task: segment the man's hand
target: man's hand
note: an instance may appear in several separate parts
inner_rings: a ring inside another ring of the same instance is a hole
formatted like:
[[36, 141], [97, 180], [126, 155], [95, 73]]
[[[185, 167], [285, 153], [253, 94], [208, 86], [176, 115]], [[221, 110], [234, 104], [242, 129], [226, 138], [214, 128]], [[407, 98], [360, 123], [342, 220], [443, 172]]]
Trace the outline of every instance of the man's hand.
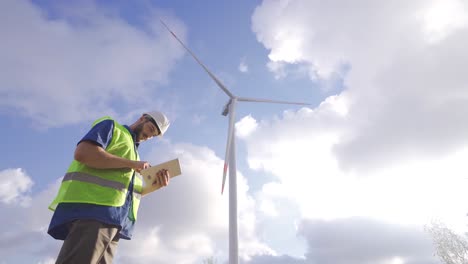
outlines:
[[143, 196], [148, 194], [168, 185], [169, 183], [170, 178], [170, 174], [168, 170], [164, 169], [160, 169], [155, 175], [154, 180], [151, 186], [146, 186], [148, 187], [144, 188], [142, 194]]
[[170, 178], [170, 174], [168, 170], [164, 169], [160, 169], [156, 174], [155, 180], [153, 183], [153, 185], [158, 185], [162, 187], [167, 186], [169, 183]]
[[134, 161], [134, 164], [132, 168], [133, 169], [139, 173], [142, 171], [140, 170], [146, 169], [152, 166], [147, 162], [145, 161]]

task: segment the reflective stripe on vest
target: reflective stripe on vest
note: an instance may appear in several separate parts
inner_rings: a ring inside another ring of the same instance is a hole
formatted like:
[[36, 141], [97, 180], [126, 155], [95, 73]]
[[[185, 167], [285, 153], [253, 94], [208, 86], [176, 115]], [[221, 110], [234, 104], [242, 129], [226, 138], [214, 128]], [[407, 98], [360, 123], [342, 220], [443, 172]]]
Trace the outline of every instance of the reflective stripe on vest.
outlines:
[[[64, 182], [67, 181], [78, 181], [90, 183], [118, 190], [119, 191], [124, 192], [127, 190], [124, 184], [123, 183], [109, 180], [79, 172], [68, 172], [64, 177], [62, 181]], [[134, 198], [141, 199], [141, 191], [137, 190], [136, 191], [134, 187], [133, 193], [137, 196]], [[136, 173], [136, 177], [142, 178], [141, 175], [137, 174]]]
[[101, 186], [106, 187], [112, 188], [121, 191], [126, 191], [126, 186], [122, 183], [108, 180], [94, 176], [79, 172], [69, 172], [64, 176], [63, 181], [68, 181], [72, 180], [86, 182], [96, 184]]

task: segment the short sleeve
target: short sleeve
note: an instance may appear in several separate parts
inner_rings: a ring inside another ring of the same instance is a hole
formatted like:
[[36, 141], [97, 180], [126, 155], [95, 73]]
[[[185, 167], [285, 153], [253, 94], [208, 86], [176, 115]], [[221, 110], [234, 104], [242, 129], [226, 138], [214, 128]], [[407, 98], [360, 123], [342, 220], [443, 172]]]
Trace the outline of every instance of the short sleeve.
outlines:
[[78, 144], [82, 142], [83, 141], [90, 141], [95, 144], [102, 147], [102, 148], [106, 149], [107, 147], [110, 143], [112, 139], [114, 125], [114, 121], [112, 120], [107, 119], [100, 122], [93, 126], [89, 132], [78, 142]]

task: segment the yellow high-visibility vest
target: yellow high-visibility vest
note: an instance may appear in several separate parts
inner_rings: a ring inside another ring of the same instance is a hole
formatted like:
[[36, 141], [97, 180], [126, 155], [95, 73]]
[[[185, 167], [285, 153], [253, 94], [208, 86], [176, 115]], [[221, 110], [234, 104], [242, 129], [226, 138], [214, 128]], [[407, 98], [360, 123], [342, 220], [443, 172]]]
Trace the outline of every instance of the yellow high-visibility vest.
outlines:
[[[97, 169], [89, 167], [84, 164], [77, 161], [73, 160], [64, 177], [57, 195], [49, 207], [50, 210], [54, 211], [59, 203], [85, 203], [118, 207], [124, 205], [129, 186], [134, 170], [129, 168], [117, 169]], [[121, 125], [110, 117], [104, 117], [94, 121], [93, 126], [104, 120], [112, 120], [114, 124], [112, 139], [106, 149], [108, 153], [127, 159], [138, 161], [139, 156], [131, 134], [128, 129]], [[141, 176], [136, 173], [134, 179], [132, 208], [129, 215], [131, 220], [136, 220], [142, 192], [142, 186], [143, 182]]]

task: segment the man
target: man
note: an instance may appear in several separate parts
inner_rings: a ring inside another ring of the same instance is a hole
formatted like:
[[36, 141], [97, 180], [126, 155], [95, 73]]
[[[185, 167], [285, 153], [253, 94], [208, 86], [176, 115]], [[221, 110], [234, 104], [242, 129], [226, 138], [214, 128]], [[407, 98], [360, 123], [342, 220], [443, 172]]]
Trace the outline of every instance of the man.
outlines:
[[[77, 263], [81, 264], [90, 263], [111, 263], [120, 238], [130, 240], [137, 217], [137, 212], [141, 196], [144, 195], [141, 176], [136, 173], [151, 166], [147, 161], [140, 161], [137, 149], [140, 143], [156, 136], [163, 136], [170, 124], [167, 118], [163, 113], [155, 111], [143, 114], [137, 121], [130, 126], [122, 125], [107, 116], [95, 121], [90, 131], [78, 142], [74, 155], [74, 159], [64, 177], [57, 195], [49, 208], [54, 211], [48, 231], [52, 237], [64, 241], [58, 257], [56, 263]], [[160, 170], [156, 175], [155, 183], [162, 187], [168, 185], [170, 176], [166, 170]]]

